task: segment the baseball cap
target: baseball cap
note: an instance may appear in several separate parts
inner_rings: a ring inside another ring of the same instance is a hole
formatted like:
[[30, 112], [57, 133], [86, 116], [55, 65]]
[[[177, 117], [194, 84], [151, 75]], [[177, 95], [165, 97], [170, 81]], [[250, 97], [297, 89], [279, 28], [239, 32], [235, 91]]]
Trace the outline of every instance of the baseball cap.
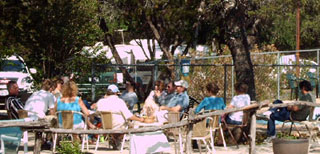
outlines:
[[176, 81], [175, 84], [177, 86], [181, 86], [187, 88], [188, 88], [188, 83], [184, 80], [178, 80], [180, 81]]
[[109, 85], [107, 89], [113, 91], [111, 92], [115, 93], [119, 92], [119, 90], [117, 86], [113, 84]]

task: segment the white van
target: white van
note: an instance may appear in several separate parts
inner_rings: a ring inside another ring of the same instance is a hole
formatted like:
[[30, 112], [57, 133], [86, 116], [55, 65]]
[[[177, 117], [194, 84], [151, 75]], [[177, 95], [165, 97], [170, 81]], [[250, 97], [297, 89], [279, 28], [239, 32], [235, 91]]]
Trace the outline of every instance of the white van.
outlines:
[[34, 78], [30, 75], [36, 73], [36, 69], [32, 68], [29, 70], [21, 56], [15, 55], [14, 55], [0, 60], [0, 103], [4, 103], [4, 98], [9, 95], [6, 84], [10, 81], [16, 81], [19, 87], [19, 93], [23, 95], [23, 93], [32, 93], [33, 91]]

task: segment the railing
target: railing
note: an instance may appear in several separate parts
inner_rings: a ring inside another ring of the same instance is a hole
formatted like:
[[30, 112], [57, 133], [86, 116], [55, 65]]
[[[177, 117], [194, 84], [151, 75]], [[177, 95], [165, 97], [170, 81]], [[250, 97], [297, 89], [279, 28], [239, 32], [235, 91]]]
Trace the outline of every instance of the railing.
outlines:
[[186, 145], [187, 143], [187, 149], [186, 153], [192, 153], [191, 137], [192, 135], [193, 124], [204, 118], [209, 117], [216, 115], [221, 115], [239, 111], [247, 111], [252, 112], [251, 117], [250, 136], [249, 153], [254, 154], [256, 153], [255, 145], [256, 131], [256, 111], [264, 107], [285, 107], [293, 105], [305, 105], [315, 107], [320, 107], [320, 104], [316, 103], [317, 104], [303, 101], [295, 101], [290, 103], [278, 104], [272, 104], [272, 100], [266, 100], [259, 103], [255, 103], [245, 107], [241, 108], [235, 108], [223, 110], [219, 110], [207, 113], [200, 115], [195, 115], [193, 111], [191, 110], [188, 118], [176, 123], [170, 124], [166, 124], [162, 126], [133, 129], [128, 129], [124, 130], [120, 129], [116, 130], [78, 130], [76, 131], [68, 129], [53, 128], [49, 128], [52, 121], [47, 121], [43, 119], [38, 121], [22, 122], [11, 123], [5, 122], [0, 122], [0, 127], [11, 127], [16, 126], [21, 127], [24, 129], [30, 129], [36, 133], [35, 141], [34, 154], [40, 154], [41, 141], [42, 133], [47, 132], [57, 133], [64, 134], [130, 134], [163, 130], [171, 128], [181, 127], [186, 126], [187, 128], [187, 137], [186, 135], [187, 140]]

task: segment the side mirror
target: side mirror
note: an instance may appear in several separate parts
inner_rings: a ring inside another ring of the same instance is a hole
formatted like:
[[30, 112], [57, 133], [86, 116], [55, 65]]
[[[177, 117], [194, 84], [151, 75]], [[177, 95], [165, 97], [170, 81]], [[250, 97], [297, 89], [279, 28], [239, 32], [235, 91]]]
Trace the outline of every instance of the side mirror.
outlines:
[[37, 72], [38, 71], [34, 68], [30, 68], [30, 73], [32, 74], [36, 74]]

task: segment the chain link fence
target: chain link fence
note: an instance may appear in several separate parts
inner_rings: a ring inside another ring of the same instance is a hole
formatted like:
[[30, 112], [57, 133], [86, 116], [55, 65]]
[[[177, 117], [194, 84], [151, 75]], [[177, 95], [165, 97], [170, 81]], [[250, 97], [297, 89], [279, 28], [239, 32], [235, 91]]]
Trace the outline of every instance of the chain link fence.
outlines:
[[[123, 67], [126, 69], [137, 84], [137, 91], [139, 95], [140, 102], [143, 102], [153, 88], [154, 82], [159, 79], [163, 80], [167, 83], [170, 79], [170, 74], [168, 71], [168, 66], [175, 67], [176, 80], [183, 79], [189, 82], [188, 94], [200, 101], [207, 95], [205, 87], [207, 83], [214, 82], [219, 86], [220, 90], [218, 96], [225, 98], [226, 103], [230, 102], [231, 98], [235, 95], [234, 85], [236, 81], [235, 72], [231, 55], [218, 56], [203, 58], [180, 59], [175, 61], [172, 65], [165, 64], [165, 61], [155, 61], [151, 63], [136, 64], [130, 65], [119, 65], [115, 64], [105, 65], [101, 65], [97, 64], [93, 65], [90, 75], [79, 77], [79, 91], [88, 96], [93, 101], [102, 97], [105, 93], [106, 87], [111, 84], [117, 84], [122, 92], [125, 88], [125, 79], [119, 68]], [[297, 51], [256, 52], [251, 52], [251, 60], [253, 65], [257, 100], [274, 99], [295, 99], [299, 90], [298, 85], [299, 81], [306, 80], [310, 81], [312, 85], [315, 89], [319, 89], [319, 49], [313, 50], [300, 50], [298, 56], [300, 60], [297, 63]], [[318, 90], [314, 90], [315, 96]]]

